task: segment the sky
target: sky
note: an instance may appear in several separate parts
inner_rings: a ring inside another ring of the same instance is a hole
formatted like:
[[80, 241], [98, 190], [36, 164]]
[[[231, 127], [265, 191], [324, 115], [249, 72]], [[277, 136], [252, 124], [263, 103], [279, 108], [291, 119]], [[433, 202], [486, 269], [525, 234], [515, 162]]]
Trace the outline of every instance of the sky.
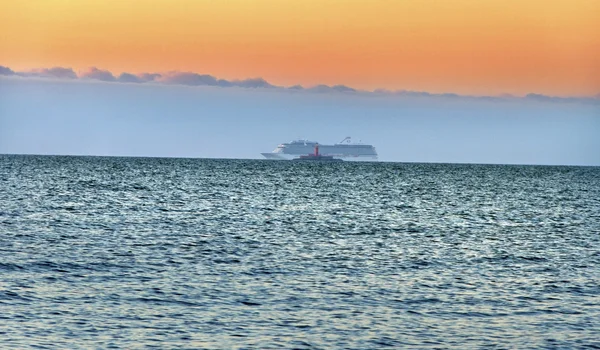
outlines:
[[276, 85], [344, 85], [367, 90], [378, 89], [424, 91], [435, 93], [447, 92], [474, 95], [524, 94], [535, 93], [557, 96], [596, 96], [600, 90], [600, 0], [458, 0], [448, 1], [426, 0], [228, 0], [130, 0], [108, 1], [84, 0], [37, 0], [19, 1], [1, 0], [0, 64], [21, 71], [39, 68], [68, 67], [79, 73], [94, 66], [116, 74], [178, 71], [208, 74], [228, 80], [260, 77]]
[[303, 137], [323, 143], [335, 143], [347, 136], [375, 145], [382, 161], [520, 164], [600, 165], [600, 0], [509, 1], [489, 0], [418, 1], [390, 0], [226, 0], [138, 0], [101, 1], [39, 0], [17, 1], [0, 0], [0, 154], [49, 154], [215, 158], [261, 158], [260, 153], [273, 150], [277, 144]]

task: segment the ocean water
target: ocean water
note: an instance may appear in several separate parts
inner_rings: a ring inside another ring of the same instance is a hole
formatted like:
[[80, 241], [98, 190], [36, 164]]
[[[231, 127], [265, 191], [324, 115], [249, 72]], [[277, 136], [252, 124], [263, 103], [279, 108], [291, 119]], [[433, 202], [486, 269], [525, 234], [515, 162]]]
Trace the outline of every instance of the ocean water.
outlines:
[[324, 349], [426, 348], [553, 349], [600, 348], [600, 167], [575, 167], [377, 163], [300, 163], [275, 161], [0, 155], [0, 347], [4, 349], [41, 348], [91, 348]]

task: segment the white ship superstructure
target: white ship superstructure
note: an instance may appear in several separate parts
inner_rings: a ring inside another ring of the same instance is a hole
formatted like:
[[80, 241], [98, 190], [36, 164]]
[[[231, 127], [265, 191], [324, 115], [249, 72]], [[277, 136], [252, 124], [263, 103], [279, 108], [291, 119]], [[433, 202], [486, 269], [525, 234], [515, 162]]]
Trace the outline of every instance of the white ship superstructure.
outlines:
[[315, 150], [315, 145], [319, 145], [320, 155], [329, 156], [347, 161], [376, 161], [378, 157], [375, 147], [371, 145], [360, 143], [356, 143], [352, 142], [350, 137], [346, 137], [345, 139], [338, 143], [331, 145], [321, 144], [315, 141], [302, 139], [280, 144], [272, 152], [266, 153], [261, 153], [266, 159], [283, 160], [291, 160], [299, 157], [303, 155], [311, 154]]

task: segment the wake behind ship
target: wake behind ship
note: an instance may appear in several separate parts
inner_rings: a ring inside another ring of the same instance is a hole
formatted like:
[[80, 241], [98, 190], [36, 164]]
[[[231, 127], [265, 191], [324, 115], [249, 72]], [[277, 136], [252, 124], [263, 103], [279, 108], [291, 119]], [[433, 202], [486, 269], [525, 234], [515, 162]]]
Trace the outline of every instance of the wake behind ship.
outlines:
[[330, 156], [334, 158], [349, 161], [377, 161], [378, 157], [375, 147], [369, 144], [357, 143], [352, 142], [350, 137], [347, 137], [338, 143], [331, 145], [322, 144], [315, 141], [304, 140], [302, 139], [280, 144], [271, 152], [265, 153], [261, 153], [265, 158], [275, 160], [289, 160], [296, 159], [304, 155], [311, 154], [318, 143], [321, 156]]

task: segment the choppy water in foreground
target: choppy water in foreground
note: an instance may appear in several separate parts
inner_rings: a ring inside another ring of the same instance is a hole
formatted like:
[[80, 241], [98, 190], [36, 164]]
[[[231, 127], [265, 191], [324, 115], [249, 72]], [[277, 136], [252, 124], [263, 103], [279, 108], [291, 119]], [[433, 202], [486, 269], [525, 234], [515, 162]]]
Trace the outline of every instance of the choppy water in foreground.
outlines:
[[0, 156], [0, 348], [15, 348], [269, 348], [561, 348], [600, 347], [600, 168], [376, 163], [372, 164], [343, 163], [331, 164], [241, 160], [19, 156]]

